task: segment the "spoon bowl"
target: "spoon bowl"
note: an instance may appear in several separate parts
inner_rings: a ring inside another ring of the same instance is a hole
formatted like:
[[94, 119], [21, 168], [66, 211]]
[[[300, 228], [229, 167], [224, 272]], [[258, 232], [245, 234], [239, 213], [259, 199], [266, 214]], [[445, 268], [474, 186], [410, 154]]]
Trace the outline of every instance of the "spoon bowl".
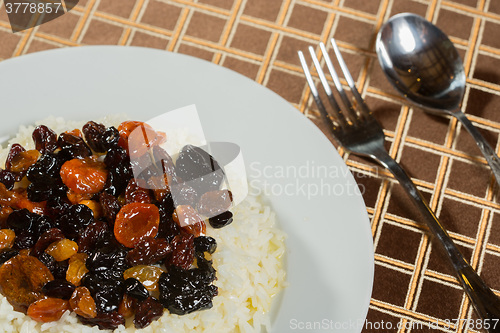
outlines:
[[466, 86], [466, 79], [463, 64], [456, 49], [445, 33], [428, 21], [417, 15], [409, 13], [403, 13], [391, 17], [381, 28], [377, 36], [376, 45], [376, 51], [381, 67], [391, 84], [411, 103], [433, 113], [451, 115], [457, 118], [473, 137], [491, 168], [499, 185], [500, 185], [500, 160], [494, 150], [460, 109]]

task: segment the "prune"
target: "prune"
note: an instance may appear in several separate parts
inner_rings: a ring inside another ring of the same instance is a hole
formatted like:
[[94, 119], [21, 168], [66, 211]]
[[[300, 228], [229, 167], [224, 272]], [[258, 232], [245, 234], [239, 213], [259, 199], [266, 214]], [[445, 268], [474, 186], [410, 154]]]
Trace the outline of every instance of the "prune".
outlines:
[[89, 291], [87, 287], [77, 287], [74, 291], [70, 297], [69, 303], [71, 310], [75, 312], [78, 315], [85, 318], [95, 318], [97, 315], [96, 304]]
[[65, 238], [63, 233], [60, 229], [56, 228], [52, 228], [42, 233], [32, 249], [31, 255], [38, 257], [43, 253], [48, 246], [56, 241], [57, 241], [61, 240]]
[[104, 147], [103, 140], [103, 135], [106, 130], [105, 126], [99, 123], [93, 121], [89, 121], [84, 125], [82, 129], [85, 139], [87, 143], [93, 151], [101, 153], [105, 152], [106, 148]]
[[0, 268], [0, 291], [7, 299], [14, 309], [25, 312], [29, 305], [41, 297], [41, 289], [46, 283], [54, 279], [54, 277], [46, 266], [36, 258], [31, 256], [18, 255], [5, 262]]
[[48, 298], [40, 299], [30, 304], [27, 310], [27, 315], [32, 319], [39, 322], [45, 323], [59, 320], [62, 316], [66, 310], [69, 310], [69, 304], [67, 300], [56, 298], [52, 298]]
[[132, 248], [143, 240], [151, 237], [155, 237], [158, 231], [159, 221], [159, 210], [154, 204], [135, 203], [131, 203], [122, 207], [116, 217], [114, 228], [114, 233], [116, 240], [126, 247]]
[[124, 279], [134, 278], [141, 282], [142, 285], [148, 290], [152, 292], [158, 290], [158, 280], [160, 276], [164, 271], [162, 268], [156, 266], [142, 265], [137, 265], [139, 266], [134, 266], [126, 270], [123, 274]]
[[16, 236], [14, 242], [14, 248], [19, 249], [28, 249], [34, 246], [34, 245], [36, 241], [37, 237], [33, 232], [26, 230], [20, 230], [16, 232]]
[[136, 247], [129, 251], [126, 258], [127, 262], [130, 266], [141, 265], [146, 265], [158, 262], [167, 256], [172, 250], [170, 244], [164, 239], [145, 239], [136, 245]]
[[150, 296], [149, 292], [140, 281], [134, 278], [127, 278], [125, 281], [124, 289], [126, 294], [140, 301], [144, 300]]
[[125, 318], [116, 311], [112, 312], [106, 313], [98, 313], [95, 318], [91, 318], [79, 317], [82, 323], [88, 325], [93, 326], [97, 325], [100, 329], [105, 330], [113, 330], [117, 328], [121, 325], [125, 325]]
[[136, 328], [140, 329], [148, 326], [155, 320], [161, 317], [164, 310], [163, 306], [153, 297], [151, 296], [138, 304], [134, 320], [134, 324]]
[[32, 137], [35, 144], [35, 148], [42, 154], [53, 152], [58, 146], [57, 141], [57, 134], [51, 129], [44, 125], [39, 125], [33, 130]]
[[103, 162], [97, 161], [90, 158], [84, 159], [73, 159], [66, 162], [62, 165], [60, 172], [61, 178], [64, 184], [72, 191], [79, 194], [92, 194], [99, 193], [105, 187], [108, 176], [108, 172]]
[[68, 262], [68, 268], [66, 272], [66, 280], [76, 286], [78, 286], [81, 284], [81, 280], [85, 274], [89, 272], [86, 266], [86, 260], [88, 259], [88, 255], [85, 253], [77, 253], [70, 258]]
[[62, 150], [58, 153], [66, 159], [82, 158], [86, 158], [92, 155], [92, 151], [82, 138], [78, 136], [67, 133], [63, 133], [59, 135], [58, 141], [58, 145]]
[[199, 196], [208, 191], [219, 190], [224, 178], [224, 173], [217, 161], [209, 154], [201, 148], [191, 145], [185, 145], [182, 149], [176, 162], [176, 173], [180, 177], [197, 191]]
[[231, 207], [232, 201], [232, 195], [231, 191], [223, 189], [225, 190], [220, 190], [207, 192], [200, 197], [197, 208], [200, 214], [210, 217], [220, 214], [227, 210]]
[[103, 213], [106, 218], [108, 222], [112, 226], [114, 226], [114, 223], [116, 216], [120, 210], [121, 209], [121, 205], [116, 197], [104, 191], [99, 194], [99, 201], [101, 205]]
[[16, 143], [12, 145], [9, 151], [7, 158], [6, 157], [5, 167], [7, 171], [13, 171], [11, 170], [12, 162], [13, 158], [19, 154], [19, 153], [27, 151], [19, 144]]
[[47, 282], [41, 289], [42, 293], [49, 297], [64, 299], [69, 300], [71, 297], [76, 287], [72, 284], [64, 280], [57, 279]]
[[19, 250], [14, 249], [10, 249], [5, 251], [0, 252], [0, 265], [1, 265], [10, 259], [14, 257], [19, 254]]
[[168, 267], [172, 265], [180, 267], [184, 269], [188, 269], [191, 265], [193, 263], [195, 250], [194, 247], [194, 236], [190, 234], [185, 233], [181, 233], [174, 237], [171, 244], [172, 246], [172, 252], [165, 260], [165, 265]]
[[0, 183], [3, 183], [8, 190], [12, 190], [14, 186], [16, 181], [16, 177], [15, 176], [12, 172], [5, 170], [0, 170]]
[[199, 236], [194, 239], [194, 240], [195, 251], [200, 253], [207, 252], [211, 254], [213, 254], [217, 248], [217, 244], [215, 239], [211, 237], [207, 236]]
[[89, 254], [94, 250], [98, 243], [99, 243], [105, 239], [110, 239], [112, 236], [109, 227], [105, 222], [100, 221], [96, 221], [91, 224], [82, 232], [80, 237], [78, 241], [79, 251]]
[[183, 315], [194, 311], [212, 308], [212, 300], [218, 293], [218, 288], [211, 284], [215, 278], [215, 273], [197, 268], [186, 270], [175, 266], [171, 266], [167, 273], [162, 274], [159, 280], [160, 297], [160, 301], [164, 307], [168, 309], [171, 314]]
[[61, 218], [59, 222], [62, 231], [69, 237], [77, 237], [80, 231], [88, 226], [94, 221], [94, 217], [93, 213], [91, 209], [85, 205], [79, 204], [70, 206], [65, 214]]
[[217, 229], [220, 228], [224, 227], [232, 223], [233, 219], [233, 214], [229, 210], [218, 215], [209, 218], [209, 222], [212, 227]]

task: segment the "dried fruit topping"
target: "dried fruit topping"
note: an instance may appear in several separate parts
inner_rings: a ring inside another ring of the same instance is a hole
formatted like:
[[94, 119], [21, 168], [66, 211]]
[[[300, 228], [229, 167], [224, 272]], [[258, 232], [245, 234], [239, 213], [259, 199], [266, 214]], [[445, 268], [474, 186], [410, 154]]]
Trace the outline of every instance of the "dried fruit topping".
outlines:
[[67, 160], [78, 158], [82, 159], [91, 156], [92, 152], [88, 145], [84, 141], [81, 137], [73, 134], [67, 133], [61, 133], [58, 139], [58, 145], [61, 149], [58, 155], [62, 157]]
[[98, 244], [105, 240], [110, 239], [112, 235], [108, 225], [104, 222], [100, 221], [96, 221], [91, 224], [82, 232], [80, 237], [78, 241], [79, 251], [89, 254], [95, 249]]
[[14, 186], [16, 181], [16, 177], [15, 176], [12, 172], [5, 170], [0, 170], [0, 183], [4, 184], [5, 186], [8, 190], [12, 190]]
[[172, 216], [174, 221], [180, 226], [183, 227], [196, 224], [202, 222], [203, 222], [203, 218], [199, 214], [192, 206], [186, 205], [180, 205], [176, 207], [174, 212]]
[[66, 162], [62, 165], [60, 173], [63, 183], [71, 190], [76, 193], [87, 193], [94, 194], [99, 192], [104, 189], [108, 175], [108, 171], [107, 171], [104, 163], [90, 158], [86, 158], [84, 159], [73, 159]]
[[69, 300], [74, 291], [76, 287], [72, 284], [64, 280], [59, 279], [55, 279], [46, 283], [42, 288], [42, 292], [45, 296], [49, 297], [58, 298]]
[[127, 278], [125, 281], [124, 289], [125, 287], [125, 293], [131, 297], [136, 299], [140, 301], [144, 300], [150, 296], [149, 292], [146, 288], [140, 281], [135, 278]]
[[221, 228], [226, 226], [232, 223], [233, 219], [233, 214], [229, 210], [218, 215], [209, 218], [209, 222], [212, 227], [218, 229], [216, 228]]
[[99, 200], [102, 210], [102, 212], [107, 221], [112, 225], [110, 226], [114, 226], [114, 223], [116, 216], [120, 210], [121, 209], [121, 205], [117, 198], [110, 194], [104, 191], [99, 194]]
[[134, 315], [137, 303], [137, 300], [131, 297], [126, 294], [124, 294], [122, 301], [119, 306], [118, 311], [119, 314], [126, 318], [132, 317]]
[[31, 256], [17, 255], [4, 263], [0, 268], [0, 291], [7, 299], [14, 308], [19, 311], [25, 312], [30, 304], [37, 300], [41, 297], [41, 289], [46, 283], [54, 279], [53, 275], [45, 265], [36, 258]]
[[10, 166], [10, 171], [17, 173], [24, 173], [28, 171], [29, 167], [36, 163], [40, 155], [40, 153], [36, 150], [30, 150], [24, 151], [19, 153], [12, 158]]
[[135, 248], [129, 251], [126, 258], [128, 264], [132, 266], [139, 265], [145, 265], [152, 264], [158, 262], [167, 256], [172, 250], [171, 245], [164, 239], [146, 239], [137, 244]]
[[26, 151], [21, 145], [16, 143], [17, 144], [13, 144], [10, 149], [8, 155], [6, 159], [5, 166], [6, 170], [11, 171], [11, 164], [14, 157], [20, 153]]
[[31, 255], [38, 257], [46, 250], [49, 245], [57, 241], [64, 239], [65, 237], [61, 230], [57, 228], [51, 228], [43, 233], [38, 240], [32, 250]]
[[147, 189], [142, 188], [138, 186], [137, 182], [133, 179], [132, 178], [129, 182], [127, 187], [125, 191], [125, 203], [127, 204], [135, 202], [143, 203], [147, 203], [148, 204], [152, 202], [150, 191]]
[[27, 312], [28, 316], [34, 320], [40, 322], [44, 323], [49, 322], [56, 321], [60, 319], [66, 310], [69, 310], [69, 305], [68, 301], [58, 298], [52, 298], [48, 297], [34, 302], [28, 307]]
[[160, 276], [164, 271], [162, 268], [155, 266], [140, 265], [129, 268], [123, 274], [123, 278], [126, 280], [130, 278], [134, 278], [138, 280], [147, 290], [152, 291], [158, 290], [158, 280]]
[[85, 274], [89, 272], [86, 266], [86, 260], [88, 259], [88, 255], [85, 253], [77, 253], [70, 257], [68, 264], [68, 268], [66, 272], [66, 280], [76, 286], [78, 286], [81, 284], [81, 280]]
[[154, 297], [150, 296], [145, 300], [139, 303], [137, 307], [136, 314], [134, 320], [134, 324], [136, 328], [140, 329], [146, 327], [151, 324], [151, 322], [161, 317], [163, 313], [164, 309], [162, 305]]
[[213, 254], [217, 248], [217, 244], [215, 239], [211, 237], [207, 236], [199, 236], [194, 239], [194, 243], [195, 251], [201, 253], [207, 252], [211, 254]]
[[7, 250], [0, 252], [0, 265], [19, 254], [19, 251], [15, 249], [9, 249], [11, 250]]
[[164, 133], [156, 132], [149, 124], [136, 121], [127, 121], [120, 124], [118, 128], [120, 135], [119, 145], [128, 150], [130, 155], [140, 156], [153, 147], [153, 146], [161, 144], [167, 139]]
[[231, 207], [232, 201], [232, 195], [231, 191], [225, 189], [221, 190], [207, 192], [200, 197], [197, 208], [200, 214], [211, 217], [222, 213], [226, 211]]
[[185, 233], [181, 233], [174, 237], [171, 244], [172, 246], [172, 254], [165, 259], [165, 263], [166, 267], [173, 265], [186, 269], [190, 268], [192, 263], [193, 263], [195, 250], [194, 247], [194, 236], [190, 234]]
[[95, 318], [90, 318], [80, 317], [81, 323], [88, 325], [93, 326], [97, 325], [100, 329], [105, 330], [113, 330], [117, 328], [121, 325], [125, 325], [125, 318], [116, 311], [112, 312], [106, 313], [98, 313]]
[[51, 129], [44, 125], [40, 125], [35, 128], [32, 134], [32, 137], [35, 144], [35, 148], [42, 154], [53, 152], [57, 147], [57, 134]]
[[71, 240], [67, 239], [62, 239], [51, 244], [46, 248], [45, 252], [53, 257], [57, 261], [63, 261], [68, 259], [78, 252], [78, 247], [77, 243]]
[[94, 221], [94, 215], [92, 210], [88, 206], [80, 204], [76, 204], [69, 207], [63, 216], [60, 218], [59, 223], [60, 227], [66, 236], [73, 238], [77, 238], [82, 230], [83, 230], [88, 226]]
[[93, 318], [97, 317], [96, 304], [94, 300], [91, 295], [90, 291], [85, 287], [77, 287], [74, 291], [70, 297], [69, 302], [70, 307], [76, 314], [85, 318]]
[[104, 146], [102, 138], [107, 128], [102, 124], [97, 123], [93, 121], [89, 121], [83, 126], [82, 130], [86, 141], [90, 148], [96, 152], [102, 153], [107, 149]]
[[135, 203], [131, 203], [122, 207], [116, 217], [114, 228], [114, 233], [116, 240], [126, 247], [133, 248], [140, 242], [145, 239], [155, 237], [158, 231], [159, 221], [160, 217], [158, 208], [154, 204]]
[[15, 233], [13, 230], [9, 229], [1, 229], [0, 232], [0, 250], [9, 249], [13, 246], [15, 238]]

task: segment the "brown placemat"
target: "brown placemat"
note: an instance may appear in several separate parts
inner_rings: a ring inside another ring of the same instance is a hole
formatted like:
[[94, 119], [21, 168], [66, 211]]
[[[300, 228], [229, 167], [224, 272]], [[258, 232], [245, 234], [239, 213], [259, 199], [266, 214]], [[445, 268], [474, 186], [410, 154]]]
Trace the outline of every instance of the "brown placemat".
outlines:
[[[498, 148], [500, 122], [500, 0], [230, 0], [80, 0], [77, 6], [65, 15], [35, 28], [13, 34], [2, 1], [0, 8], [0, 59], [6, 59], [34, 52], [61, 47], [102, 44], [150, 47], [192, 55], [235, 70], [278, 93], [321, 127], [307, 86], [299, 66], [297, 51], [335, 37], [367, 102], [386, 131], [388, 151], [406, 168], [462, 251], [494, 291], [500, 291], [500, 205], [497, 199], [498, 189], [484, 159], [470, 137], [455, 120], [430, 116], [419, 110], [407, 107], [386, 81], [377, 62], [374, 47], [376, 33], [385, 20], [397, 13], [408, 11], [424, 16], [449, 34], [464, 60], [467, 82], [463, 108], [494, 148]], [[361, 187], [371, 220], [375, 253], [375, 281], [364, 332], [421, 332], [441, 330], [447, 332], [476, 332], [478, 324], [471, 331], [464, 324], [475, 318], [472, 308], [445, 261], [433, 245], [419, 221], [418, 215], [400, 187], [386, 171], [365, 160], [349, 156], [339, 149]]]

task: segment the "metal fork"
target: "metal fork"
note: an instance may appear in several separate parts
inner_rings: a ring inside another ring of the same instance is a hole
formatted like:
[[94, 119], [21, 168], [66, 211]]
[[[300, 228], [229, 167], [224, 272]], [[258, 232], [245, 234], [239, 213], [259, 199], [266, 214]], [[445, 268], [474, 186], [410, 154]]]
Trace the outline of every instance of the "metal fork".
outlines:
[[465, 259], [451, 239], [426, 201], [402, 167], [388, 154], [384, 147], [384, 134], [382, 128], [375, 119], [358, 91], [334, 39], [331, 39], [333, 50], [356, 103], [356, 109], [352, 104], [342, 86], [324, 44], [320, 44], [321, 51], [342, 103], [342, 107], [337, 103], [317, 57], [313, 47], [309, 45], [309, 51], [331, 108], [332, 112], [328, 112], [319, 95], [310, 72], [303, 53], [298, 51], [301, 64], [313, 97], [319, 109], [322, 118], [339, 144], [352, 153], [371, 158], [389, 170], [404, 188], [423, 216], [428, 228], [445, 250], [459, 280], [478, 314], [483, 320], [483, 327], [490, 332], [500, 332], [500, 300], [483, 281]]

